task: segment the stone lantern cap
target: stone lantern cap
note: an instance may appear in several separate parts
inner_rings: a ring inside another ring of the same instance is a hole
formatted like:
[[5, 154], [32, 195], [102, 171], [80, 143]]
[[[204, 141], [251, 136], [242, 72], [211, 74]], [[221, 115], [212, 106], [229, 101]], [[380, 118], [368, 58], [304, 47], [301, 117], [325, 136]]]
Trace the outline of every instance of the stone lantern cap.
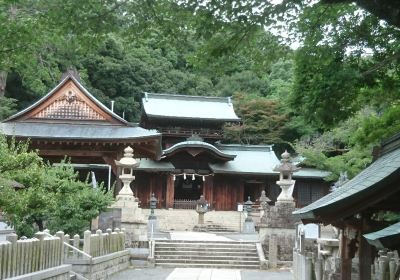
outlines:
[[197, 200], [196, 207], [196, 211], [199, 213], [204, 213], [208, 211], [208, 203], [206, 199], [205, 199], [203, 195], [201, 195], [199, 200]]
[[292, 173], [297, 171], [301, 168], [295, 166], [291, 161], [290, 155], [285, 149], [285, 151], [281, 156], [281, 163], [276, 166], [275, 167], [273, 170], [279, 172], [286, 174]]
[[116, 165], [125, 168], [134, 168], [139, 166], [139, 162], [134, 158], [133, 157], [133, 150], [129, 145], [128, 147], [124, 149], [124, 157], [119, 160], [120, 161], [115, 160]]

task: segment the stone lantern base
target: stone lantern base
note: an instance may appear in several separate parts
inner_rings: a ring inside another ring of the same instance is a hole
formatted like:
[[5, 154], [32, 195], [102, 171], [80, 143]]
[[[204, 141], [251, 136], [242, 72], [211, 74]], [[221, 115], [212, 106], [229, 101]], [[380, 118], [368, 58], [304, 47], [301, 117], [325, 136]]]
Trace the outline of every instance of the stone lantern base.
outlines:
[[117, 208], [121, 209], [121, 228], [124, 228], [126, 233], [126, 247], [138, 247], [140, 242], [148, 242], [147, 233], [147, 222], [144, 218], [144, 216], [142, 213], [142, 209], [139, 207], [137, 199], [131, 195], [117, 195], [116, 200], [112, 206], [112, 208]]
[[268, 253], [269, 264], [270, 268], [276, 268], [280, 262], [284, 263], [293, 260], [293, 248], [295, 240], [296, 231], [295, 226], [296, 221], [293, 217], [292, 213], [295, 209], [295, 203], [287, 201], [277, 201], [275, 205], [268, 208], [268, 209], [261, 219], [259, 233], [260, 241]]

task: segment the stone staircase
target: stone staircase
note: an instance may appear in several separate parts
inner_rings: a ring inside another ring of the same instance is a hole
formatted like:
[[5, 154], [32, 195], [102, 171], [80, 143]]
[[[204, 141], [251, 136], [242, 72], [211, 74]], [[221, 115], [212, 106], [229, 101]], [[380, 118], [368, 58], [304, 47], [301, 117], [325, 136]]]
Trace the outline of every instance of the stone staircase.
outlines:
[[218, 241], [191, 241], [169, 240], [157, 240], [155, 243], [155, 262], [156, 266], [169, 267], [220, 268], [255, 269], [260, 269], [260, 260], [255, 242]]
[[195, 231], [200, 232], [204, 232], [223, 233], [231, 233], [235, 232], [235, 229], [232, 227], [230, 227], [218, 224], [215, 224], [211, 222], [206, 222], [205, 224], [200, 226], [198, 225], [197, 225], [192, 229]]

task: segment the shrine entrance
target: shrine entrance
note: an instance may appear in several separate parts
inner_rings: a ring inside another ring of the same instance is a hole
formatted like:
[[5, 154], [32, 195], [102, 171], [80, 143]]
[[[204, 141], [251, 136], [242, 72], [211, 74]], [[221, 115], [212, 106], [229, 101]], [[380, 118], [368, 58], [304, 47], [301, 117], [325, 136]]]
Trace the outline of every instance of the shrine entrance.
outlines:
[[203, 192], [203, 182], [200, 177], [195, 177], [194, 180], [190, 177], [188, 176], [185, 180], [182, 175], [182, 177], [178, 177], [175, 181], [175, 186], [174, 199], [183, 199], [196, 200], [200, 198], [200, 196]]

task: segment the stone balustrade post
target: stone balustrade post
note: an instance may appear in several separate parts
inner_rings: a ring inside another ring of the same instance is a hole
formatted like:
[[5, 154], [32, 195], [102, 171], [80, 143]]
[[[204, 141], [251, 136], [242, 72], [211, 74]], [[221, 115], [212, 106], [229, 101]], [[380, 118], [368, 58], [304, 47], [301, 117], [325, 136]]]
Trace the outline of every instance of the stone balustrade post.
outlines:
[[38, 270], [40, 270], [44, 269], [45, 265], [45, 259], [44, 244], [45, 233], [41, 232], [37, 232], [34, 236], [39, 240], [39, 244], [37, 248], [38, 248], [39, 253], [38, 260]]
[[96, 232], [96, 233], [98, 236], [98, 254], [99, 256], [103, 255], [104, 246], [103, 245], [103, 234], [102, 230], [98, 229]]
[[[6, 274], [3, 273], [3, 278], [9, 278], [16, 275], [17, 266], [16, 261], [16, 254], [14, 253], [12, 255], [12, 261], [8, 263], [8, 269], [7, 267], [4, 271]], [[6, 240], [11, 243], [11, 247], [9, 252], [11, 251], [12, 252], [16, 252], [17, 248], [17, 244], [18, 236], [14, 233], [10, 233], [12, 234], [7, 235]], [[10, 252], [8, 255], [10, 258], [11, 256]], [[0, 269], [0, 278], [1, 276], [1, 271]]]
[[88, 254], [91, 255], [91, 232], [88, 230], [87, 229], [84, 233], [84, 238], [83, 251]]
[[[73, 237], [73, 246], [79, 249], [80, 241], [80, 236], [77, 234], [76, 233]], [[74, 258], [78, 257], [78, 252], [74, 250], [73, 253]]]
[[59, 260], [58, 265], [60, 265], [64, 263], [64, 248], [65, 236], [63, 231], [58, 231], [57, 233], [56, 231], [56, 236], [60, 239], [59, 246]]

